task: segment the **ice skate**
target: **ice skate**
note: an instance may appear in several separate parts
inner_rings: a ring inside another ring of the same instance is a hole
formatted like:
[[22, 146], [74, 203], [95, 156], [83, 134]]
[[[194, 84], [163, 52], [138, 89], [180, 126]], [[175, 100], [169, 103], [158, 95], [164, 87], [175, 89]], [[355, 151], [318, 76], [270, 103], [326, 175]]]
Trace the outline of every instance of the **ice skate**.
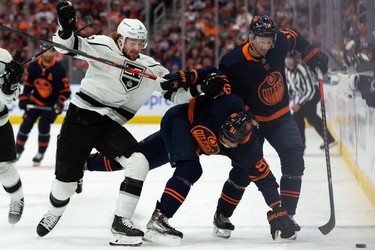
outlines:
[[147, 229], [144, 239], [146, 241], [158, 244], [172, 246], [179, 246], [183, 237], [183, 233], [170, 226], [168, 222], [168, 218], [164, 214], [160, 212], [157, 208], [153, 213], [151, 218], [146, 227]]
[[83, 181], [83, 178], [81, 178], [77, 183], [77, 187], [75, 191], [78, 195], [79, 194], [82, 192]]
[[16, 153], [16, 158], [15, 162], [19, 160], [22, 154], [22, 152], [18, 152], [20, 153]]
[[10, 207], [9, 211], [8, 220], [10, 224], [16, 224], [20, 219], [22, 215], [24, 206], [24, 198], [20, 198], [22, 199], [12, 200], [11, 199]]
[[231, 230], [232, 232], [235, 228], [235, 226], [230, 222], [229, 218], [224, 216], [217, 211], [215, 213], [213, 222], [214, 226], [214, 232], [213, 230], [214, 235], [224, 238], [229, 238], [231, 235]]
[[33, 167], [37, 167], [40, 166], [40, 163], [44, 156], [44, 153], [40, 153], [38, 152], [32, 160], [33, 162]]
[[141, 230], [134, 228], [133, 222], [129, 219], [124, 217], [120, 217], [116, 215], [115, 216], [114, 221], [113, 221], [111, 230], [113, 234], [113, 236], [109, 244], [115, 246], [138, 246], [142, 244], [142, 238], [144, 234]]
[[62, 216], [58, 216], [51, 214], [49, 211], [48, 213], [44, 215], [42, 219], [39, 223], [36, 230], [38, 235], [41, 237], [42, 237], [48, 234], [56, 225], [61, 217]]
[[301, 228], [297, 223], [293, 217], [293, 215], [288, 215], [290, 219], [294, 222], [295, 227], [294, 228], [295, 231], [297, 232], [301, 230]]

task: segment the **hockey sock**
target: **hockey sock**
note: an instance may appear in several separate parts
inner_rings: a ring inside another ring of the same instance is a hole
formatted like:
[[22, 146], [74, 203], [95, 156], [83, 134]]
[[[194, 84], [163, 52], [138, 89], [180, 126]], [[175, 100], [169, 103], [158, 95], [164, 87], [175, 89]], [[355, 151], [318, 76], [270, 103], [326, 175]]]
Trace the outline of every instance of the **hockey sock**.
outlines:
[[97, 154], [92, 155], [91, 154], [87, 160], [87, 170], [92, 171], [112, 171], [123, 170], [123, 168], [120, 163], [119, 163], [115, 160], [111, 161], [109, 160], [103, 155], [99, 153], [95, 153]]
[[172, 176], [167, 183], [157, 208], [164, 214], [169, 218], [172, 218], [176, 211], [177, 211], [184, 201], [190, 190], [191, 183], [185, 179], [181, 177], [176, 176]]
[[0, 182], [3, 186], [4, 190], [9, 194], [12, 199], [20, 199], [23, 197], [22, 184], [20, 177], [14, 165], [14, 163], [10, 162], [0, 162]]
[[288, 214], [290, 215], [294, 215], [296, 210], [297, 205], [300, 195], [301, 185], [302, 181], [302, 177], [300, 176], [296, 176], [284, 175], [281, 177], [280, 184], [280, 195], [281, 193], [282, 206], [287, 209]]
[[39, 147], [38, 152], [44, 154], [49, 144], [50, 136], [49, 132], [48, 134], [39, 134], [38, 139], [38, 143]]
[[20, 130], [17, 135], [16, 142], [16, 151], [19, 155], [20, 154], [24, 151], [24, 147], [26, 142], [28, 138], [28, 134], [22, 133]]
[[227, 217], [231, 217], [233, 213], [240, 201], [242, 197], [245, 190], [245, 187], [240, 186], [236, 184], [230, 179], [228, 179], [225, 183], [223, 187], [221, 195], [218, 201], [218, 204], [217, 209], [223, 216]]
[[125, 179], [121, 184], [120, 189], [120, 193], [117, 202], [115, 213], [116, 215], [121, 217], [125, 217], [129, 219], [132, 218], [134, 211], [139, 200], [143, 185], [143, 181], [137, 180], [127, 177], [125, 177]]

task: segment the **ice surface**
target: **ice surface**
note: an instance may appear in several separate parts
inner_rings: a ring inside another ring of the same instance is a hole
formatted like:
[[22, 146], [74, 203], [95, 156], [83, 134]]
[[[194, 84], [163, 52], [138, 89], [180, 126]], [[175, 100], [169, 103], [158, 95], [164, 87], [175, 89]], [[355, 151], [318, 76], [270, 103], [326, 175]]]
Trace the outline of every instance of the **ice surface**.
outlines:
[[[221, 156], [200, 157], [204, 170], [202, 177], [192, 188], [188, 197], [174, 217], [169, 223], [185, 234], [180, 247], [169, 247], [153, 245], [146, 242], [136, 249], [203, 249], [207, 250], [232, 249], [341, 249], [355, 249], [355, 243], [366, 243], [368, 249], [375, 249], [375, 211], [369, 202], [338, 152], [338, 147], [331, 149], [331, 160], [336, 212], [336, 228], [324, 237], [317, 228], [329, 220], [329, 204], [324, 151], [318, 150], [322, 141], [313, 129], [307, 129], [307, 147], [305, 155], [306, 168], [303, 183], [301, 197], [295, 218], [302, 228], [296, 241], [278, 242], [272, 241], [266, 216], [268, 209], [260, 193], [253, 184], [247, 189], [242, 200], [231, 219], [236, 228], [229, 239], [223, 239], [212, 236], [212, 221], [222, 186], [228, 176], [231, 161]], [[120, 171], [111, 173], [87, 172], [84, 178], [83, 193], [73, 196], [63, 216], [53, 231], [43, 238], [37, 238], [36, 226], [48, 208], [47, 202], [52, 180], [54, 179], [54, 158], [56, 138], [60, 125], [53, 125], [50, 145], [40, 167], [32, 167], [32, 159], [37, 151], [37, 136], [36, 127], [32, 130], [23, 155], [16, 165], [22, 179], [25, 201], [24, 213], [19, 223], [12, 227], [7, 221], [9, 198], [4, 191], [0, 191], [0, 250], [22, 250], [26, 249], [49, 250], [57, 249], [78, 250], [91, 250], [114, 249], [108, 243], [111, 236], [110, 229], [118, 193], [118, 189], [124, 173]], [[157, 200], [161, 196], [165, 183], [172, 175], [173, 169], [166, 165], [150, 172], [146, 180], [141, 198], [132, 221], [139, 227], [145, 231], [145, 226], [154, 209]], [[158, 125], [144, 125], [132, 124], [126, 127], [140, 140], [158, 129]], [[269, 145], [265, 145], [265, 156], [278, 180], [280, 176], [279, 160], [275, 152]], [[18, 132], [18, 125], [14, 125], [15, 134]]]

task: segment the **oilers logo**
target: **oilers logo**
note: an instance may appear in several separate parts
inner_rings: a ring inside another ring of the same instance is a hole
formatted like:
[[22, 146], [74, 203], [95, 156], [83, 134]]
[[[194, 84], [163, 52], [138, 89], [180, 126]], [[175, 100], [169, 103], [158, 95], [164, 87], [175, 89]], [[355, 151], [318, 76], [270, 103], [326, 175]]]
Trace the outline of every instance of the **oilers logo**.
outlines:
[[34, 81], [34, 85], [36, 89], [39, 93], [42, 98], [47, 98], [51, 95], [52, 91], [52, 87], [51, 83], [47, 80], [43, 78], [38, 78]]
[[281, 102], [285, 91], [282, 76], [280, 72], [271, 72], [260, 85], [258, 89], [258, 95], [261, 101], [265, 104], [271, 106]]
[[[138, 88], [142, 79], [142, 76], [123, 70], [121, 75], [120, 77], [120, 81], [127, 93], [128, 92]], [[124, 66], [137, 69], [144, 72], [146, 69], [146, 68], [137, 64], [131, 63], [133, 62], [126, 61], [124, 64]]]
[[199, 125], [197, 125], [191, 129], [191, 132], [194, 137], [202, 150], [205, 154], [219, 154], [220, 150], [219, 145], [218, 147], [217, 139], [215, 135], [211, 130], [206, 127]]

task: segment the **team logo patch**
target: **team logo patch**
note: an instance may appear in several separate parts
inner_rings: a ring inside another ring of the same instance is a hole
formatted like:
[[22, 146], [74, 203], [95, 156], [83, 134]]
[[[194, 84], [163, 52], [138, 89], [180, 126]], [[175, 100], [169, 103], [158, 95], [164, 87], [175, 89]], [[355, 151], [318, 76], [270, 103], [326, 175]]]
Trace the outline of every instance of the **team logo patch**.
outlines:
[[52, 91], [52, 87], [51, 83], [47, 80], [43, 78], [38, 78], [34, 81], [34, 85], [36, 89], [42, 98], [47, 98], [51, 95]]
[[264, 104], [269, 105], [274, 105], [278, 103], [282, 100], [285, 91], [282, 76], [280, 72], [271, 72], [260, 85], [258, 89], [258, 95], [260, 99]]
[[[123, 69], [122, 74], [120, 77], [120, 81], [124, 87], [127, 92], [138, 88], [142, 79], [142, 76], [124, 70]], [[124, 65], [124, 66], [132, 68], [134, 68], [143, 72], [147, 69], [146, 68], [128, 61], [126, 61]]]
[[200, 147], [205, 154], [217, 154], [221, 151], [218, 145], [216, 136], [215, 135], [211, 130], [206, 127], [199, 125], [197, 125], [191, 129], [191, 132], [194, 137], [198, 143]]

